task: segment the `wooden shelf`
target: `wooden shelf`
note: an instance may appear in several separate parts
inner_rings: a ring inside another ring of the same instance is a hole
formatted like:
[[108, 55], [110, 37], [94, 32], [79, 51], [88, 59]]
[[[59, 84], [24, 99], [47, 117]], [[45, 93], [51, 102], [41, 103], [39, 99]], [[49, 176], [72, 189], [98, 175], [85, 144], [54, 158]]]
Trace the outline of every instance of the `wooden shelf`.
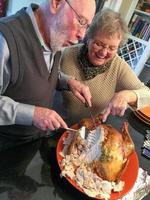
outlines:
[[134, 13], [135, 11], [135, 13], [140, 14], [145, 16], [150, 17], [150, 13], [146, 12], [136, 9], [135, 9]]

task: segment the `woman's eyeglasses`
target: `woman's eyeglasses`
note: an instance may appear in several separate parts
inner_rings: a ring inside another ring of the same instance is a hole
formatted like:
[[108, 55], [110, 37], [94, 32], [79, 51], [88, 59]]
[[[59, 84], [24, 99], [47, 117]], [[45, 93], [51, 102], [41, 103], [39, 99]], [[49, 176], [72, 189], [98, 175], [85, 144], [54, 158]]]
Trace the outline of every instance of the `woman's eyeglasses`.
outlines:
[[88, 22], [86, 21], [88, 20], [78, 14], [75, 10], [71, 5], [68, 0], [65, 0], [69, 6], [73, 11], [74, 12], [79, 23], [81, 28], [86, 28], [86, 30], [89, 26]]
[[118, 49], [118, 47], [114, 46], [109, 46], [105, 44], [100, 41], [96, 42], [97, 41], [93, 41], [93, 45], [95, 49], [96, 48], [98, 50], [102, 50], [107, 49], [107, 50], [109, 53], [113, 53], [117, 51]]

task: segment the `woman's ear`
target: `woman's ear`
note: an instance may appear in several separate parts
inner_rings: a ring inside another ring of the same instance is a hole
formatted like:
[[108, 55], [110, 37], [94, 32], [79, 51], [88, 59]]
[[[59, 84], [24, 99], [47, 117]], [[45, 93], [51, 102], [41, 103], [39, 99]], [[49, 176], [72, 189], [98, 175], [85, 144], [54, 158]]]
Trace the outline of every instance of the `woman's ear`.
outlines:
[[50, 5], [51, 3], [50, 7], [51, 5], [51, 11], [54, 15], [56, 13], [59, 7], [64, 0], [51, 0]]

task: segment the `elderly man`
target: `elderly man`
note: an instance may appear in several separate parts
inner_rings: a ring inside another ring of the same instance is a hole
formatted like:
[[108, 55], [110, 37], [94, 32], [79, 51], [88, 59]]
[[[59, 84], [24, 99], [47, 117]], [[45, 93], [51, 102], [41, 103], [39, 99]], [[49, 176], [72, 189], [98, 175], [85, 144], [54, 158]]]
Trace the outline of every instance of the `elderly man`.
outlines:
[[57, 58], [61, 57], [60, 48], [63, 47], [68, 46], [75, 43], [83, 38], [86, 30], [90, 24], [95, 13], [95, 0], [45, 0], [40, 6], [32, 4], [28, 7], [22, 9], [12, 16], [1, 18], [0, 23], [0, 107], [1, 111], [0, 118], [0, 146], [5, 148], [13, 146], [12, 143], [19, 144], [41, 137], [48, 129], [53, 130], [60, 127], [67, 128], [67, 125], [61, 117], [61, 116], [51, 109], [52, 99], [54, 91], [57, 85], [59, 89], [64, 89], [71, 90], [75, 96], [79, 98], [84, 103], [86, 100], [90, 106], [91, 104], [91, 95], [88, 87], [79, 82], [72, 77], [69, 77], [62, 73], [58, 73], [59, 59]]

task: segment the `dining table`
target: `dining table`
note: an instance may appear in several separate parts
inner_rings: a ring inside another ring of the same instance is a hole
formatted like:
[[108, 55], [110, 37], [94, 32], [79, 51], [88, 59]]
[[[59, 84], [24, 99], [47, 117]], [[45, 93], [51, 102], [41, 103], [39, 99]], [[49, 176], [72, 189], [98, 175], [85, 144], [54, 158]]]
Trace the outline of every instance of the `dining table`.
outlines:
[[[60, 169], [57, 161], [56, 150], [57, 145], [60, 138], [64, 131], [60, 129], [52, 133], [44, 135], [40, 138], [29, 142], [0, 152], [0, 200], [78, 200], [83, 200], [94, 199], [89, 197], [85, 194], [81, 192], [71, 185], [66, 178], [60, 176]], [[147, 131], [150, 130], [150, 126], [146, 124], [139, 119], [135, 116], [133, 110], [127, 109], [123, 117], [115, 116], [110, 115], [107, 120], [105, 124], [109, 124], [118, 130], [120, 130], [124, 122], [128, 122], [129, 126], [129, 132], [135, 146], [135, 150], [138, 157], [139, 167], [146, 171], [150, 176], [150, 159], [142, 155], [142, 148], [145, 138]], [[142, 199], [145, 200], [150, 200], [150, 192]], [[132, 170], [134, 171], [134, 165]]]

